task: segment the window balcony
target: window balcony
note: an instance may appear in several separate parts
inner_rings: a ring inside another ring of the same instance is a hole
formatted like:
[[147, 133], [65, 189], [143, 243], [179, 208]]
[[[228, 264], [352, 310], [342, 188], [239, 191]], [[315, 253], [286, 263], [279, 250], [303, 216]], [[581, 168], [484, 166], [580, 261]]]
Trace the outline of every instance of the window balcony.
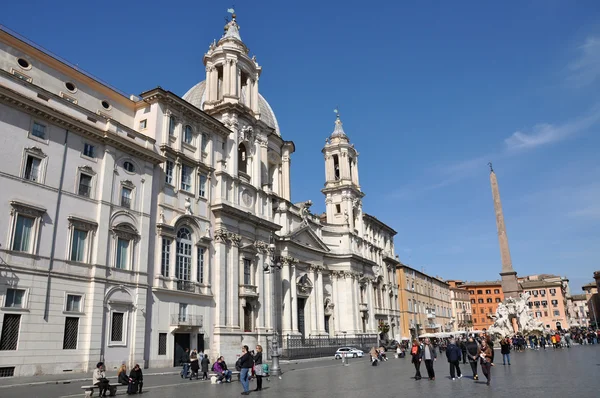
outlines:
[[177, 290], [195, 293], [196, 289], [196, 286], [194, 282], [190, 281], [183, 280], [179, 280], [178, 282], [177, 280]]
[[257, 289], [257, 286], [253, 285], [242, 284], [244, 285], [239, 285], [239, 296], [242, 297], [250, 297], [255, 298], [259, 296]]
[[436, 314], [432, 312], [431, 313], [427, 313], [427, 317], [428, 319], [432, 319], [436, 318]]
[[203, 315], [197, 315], [171, 314], [171, 326], [181, 326], [196, 327], [203, 328]]

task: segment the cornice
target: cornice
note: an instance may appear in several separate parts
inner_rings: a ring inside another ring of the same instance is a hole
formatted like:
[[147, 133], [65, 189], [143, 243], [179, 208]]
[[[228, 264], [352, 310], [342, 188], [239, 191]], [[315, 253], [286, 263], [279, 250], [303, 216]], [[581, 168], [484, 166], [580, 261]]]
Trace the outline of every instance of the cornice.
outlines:
[[164, 157], [154, 151], [144, 148], [133, 142], [108, 131], [104, 131], [84, 123], [62, 112], [44, 105], [20, 94], [4, 86], [0, 86], [0, 102], [4, 103], [10, 106], [18, 108], [39, 118], [47, 120], [53, 124], [60, 126], [70, 131], [92, 137], [108, 145], [113, 146], [144, 160], [157, 164], [165, 161]]
[[141, 93], [142, 101], [147, 103], [162, 102], [175, 107], [176, 106], [178, 111], [182, 112], [185, 117], [191, 118], [197, 122], [200, 122], [214, 129], [213, 131], [224, 137], [228, 136], [230, 132], [222, 123], [212, 116], [198, 108], [171, 92], [165, 90], [158, 86], [157, 88]]
[[219, 203], [211, 205], [211, 210], [215, 213], [225, 213], [234, 216], [239, 219], [242, 219], [253, 224], [260, 225], [271, 231], [278, 231], [283, 227], [275, 223], [261, 218], [254, 215], [250, 212], [241, 210], [229, 204], [225, 203]]

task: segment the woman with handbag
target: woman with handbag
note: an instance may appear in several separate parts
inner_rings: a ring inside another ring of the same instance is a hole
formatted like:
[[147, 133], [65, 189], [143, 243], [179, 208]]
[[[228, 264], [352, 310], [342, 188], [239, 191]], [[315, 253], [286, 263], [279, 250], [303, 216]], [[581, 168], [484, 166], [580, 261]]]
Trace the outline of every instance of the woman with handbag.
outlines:
[[485, 376], [487, 380], [486, 384], [489, 386], [491, 381], [491, 369], [493, 354], [493, 352], [486, 341], [487, 340], [483, 340], [481, 344], [480, 357], [480, 363], [482, 371]]
[[254, 375], [257, 381], [257, 388], [253, 391], [262, 391], [262, 379], [264, 375], [263, 371], [262, 362], [262, 354], [263, 350], [261, 345], [256, 345], [256, 352], [253, 357], [254, 361]]

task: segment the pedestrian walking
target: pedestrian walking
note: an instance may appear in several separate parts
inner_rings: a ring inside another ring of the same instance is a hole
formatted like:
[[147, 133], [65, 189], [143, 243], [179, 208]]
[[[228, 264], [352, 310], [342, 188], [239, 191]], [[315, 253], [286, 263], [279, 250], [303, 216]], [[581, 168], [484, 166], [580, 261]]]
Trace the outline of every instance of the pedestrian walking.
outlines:
[[466, 345], [469, 363], [471, 367], [474, 381], [478, 380], [477, 365], [480, 357], [479, 356], [481, 352], [478, 344], [473, 337], [470, 337]]
[[482, 371], [487, 380], [486, 384], [489, 386], [491, 381], [491, 370], [493, 353], [491, 349], [487, 344], [486, 340], [483, 340], [481, 346], [480, 358], [480, 362], [482, 369]]
[[412, 344], [411, 351], [411, 358], [412, 356], [411, 362], [413, 363], [416, 372], [414, 376], [415, 380], [419, 380], [423, 377], [421, 377], [420, 369], [422, 358], [421, 360], [421, 355], [422, 351], [419, 342], [415, 339]]
[[425, 364], [429, 379], [430, 380], [435, 380], [435, 373], [433, 365], [437, 358], [437, 354], [435, 348], [431, 343], [429, 338], [427, 338], [422, 348], [421, 359], [425, 361]]
[[454, 339], [450, 339], [450, 343], [447, 347], [446, 352], [446, 356], [448, 361], [450, 365], [450, 375], [452, 380], [455, 380], [457, 376], [460, 380], [462, 377], [461, 371], [459, 365], [461, 358], [461, 350], [456, 344]]
[[[503, 359], [503, 365], [507, 365], [505, 364], [511, 365], [510, 360], [510, 351], [511, 349], [510, 344], [507, 338], [505, 338], [501, 340], [500, 344], [501, 348], [501, 352]], [[529, 340], [532, 341], [534, 340]]]

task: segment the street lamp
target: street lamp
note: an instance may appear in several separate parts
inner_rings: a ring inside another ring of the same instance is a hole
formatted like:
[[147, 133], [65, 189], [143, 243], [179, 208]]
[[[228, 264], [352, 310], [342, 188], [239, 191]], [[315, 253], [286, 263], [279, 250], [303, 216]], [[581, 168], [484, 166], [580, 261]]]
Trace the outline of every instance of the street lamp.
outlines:
[[270, 371], [270, 374], [274, 376], [279, 376], [281, 372], [279, 361], [280, 354], [279, 353], [278, 312], [278, 307], [280, 304], [278, 293], [279, 290], [277, 284], [277, 271], [282, 269], [282, 257], [276, 254], [275, 238], [272, 234], [268, 247], [270, 258], [270, 263], [264, 265], [264, 272], [267, 274], [271, 274], [272, 290], [272, 325], [273, 329], [272, 334], [272, 351], [271, 355], [272, 363]]

